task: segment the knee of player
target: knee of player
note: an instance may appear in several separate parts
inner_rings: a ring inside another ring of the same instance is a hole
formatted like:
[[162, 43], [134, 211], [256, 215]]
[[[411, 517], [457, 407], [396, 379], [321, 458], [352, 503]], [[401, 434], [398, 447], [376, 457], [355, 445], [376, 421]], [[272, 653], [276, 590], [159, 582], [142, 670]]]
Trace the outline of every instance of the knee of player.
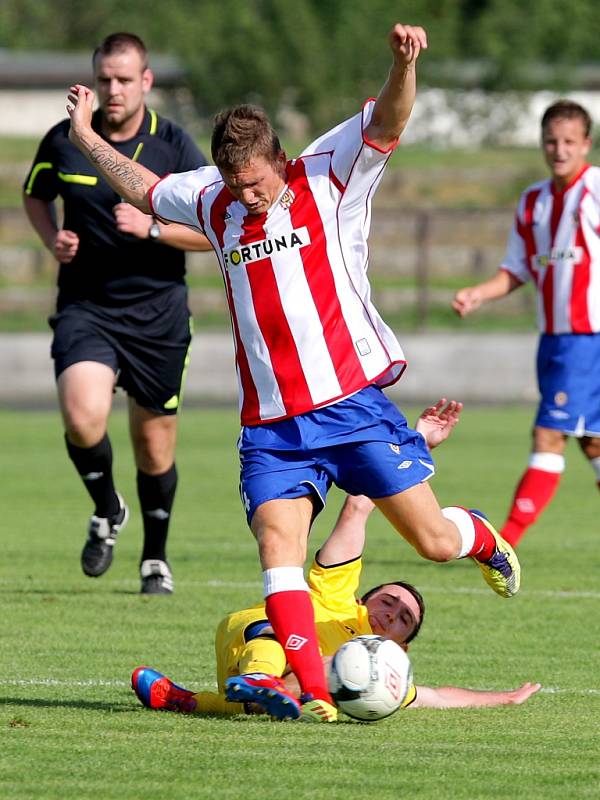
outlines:
[[104, 435], [106, 431], [106, 417], [102, 414], [96, 414], [81, 410], [65, 415], [65, 430], [68, 440], [77, 446], [84, 447], [90, 447], [97, 443]]
[[448, 533], [445, 528], [433, 529], [427, 531], [423, 531], [415, 544], [415, 548], [420, 555], [429, 560], [442, 563], [455, 559], [458, 551], [456, 538]]
[[258, 543], [260, 560], [263, 568], [269, 568], [273, 566], [288, 565], [302, 565], [306, 557], [306, 542], [277, 527], [268, 526], [255, 533]]
[[366, 519], [371, 513], [375, 507], [372, 501], [364, 495], [347, 495], [342, 510], [342, 515], [351, 519], [359, 518]]

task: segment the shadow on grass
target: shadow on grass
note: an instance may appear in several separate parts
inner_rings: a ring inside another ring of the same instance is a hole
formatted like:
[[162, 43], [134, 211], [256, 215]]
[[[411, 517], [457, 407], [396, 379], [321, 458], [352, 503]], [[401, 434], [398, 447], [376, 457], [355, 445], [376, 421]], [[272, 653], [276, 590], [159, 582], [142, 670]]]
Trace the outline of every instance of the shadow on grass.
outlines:
[[12, 697], [2, 697], [0, 700], [0, 706], [17, 706], [35, 708], [71, 708], [81, 710], [90, 710], [114, 713], [125, 713], [138, 712], [144, 709], [140, 706], [136, 706], [135, 704], [121, 703], [92, 702], [83, 700], [54, 700], [43, 698], [38, 698], [32, 699]]
[[[95, 591], [91, 588], [80, 589], [76, 588], [71, 589], [57, 590], [46, 588], [36, 588], [24, 586], [18, 587], [4, 587], [0, 586], [0, 595], [40, 595], [44, 601], [51, 602], [58, 597], [86, 596], [95, 597], [110, 595], [115, 595], [138, 596], [145, 602], [149, 602], [151, 595], [141, 595], [139, 589], [104, 589], [101, 591]], [[165, 595], [153, 595], [164, 597]]]

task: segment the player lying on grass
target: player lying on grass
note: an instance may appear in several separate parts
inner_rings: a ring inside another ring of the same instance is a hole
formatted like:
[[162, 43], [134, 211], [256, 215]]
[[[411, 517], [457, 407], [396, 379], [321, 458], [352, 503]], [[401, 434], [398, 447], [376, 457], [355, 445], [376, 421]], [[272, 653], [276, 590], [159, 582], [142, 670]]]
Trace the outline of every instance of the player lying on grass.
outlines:
[[[177, 685], [159, 672], [148, 667], [139, 667], [133, 673], [132, 686], [142, 704], [150, 708], [187, 713], [212, 714], [237, 714], [266, 712], [277, 718], [301, 718], [298, 685], [288, 667], [284, 650], [277, 641], [266, 617], [265, 607], [263, 602], [251, 608], [229, 614], [218, 626], [215, 641], [218, 692], [193, 692]], [[356, 597], [361, 571], [367, 519], [374, 506], [366, 497], [348, 496], [334, 529], [314, 559], [308, 575], [308, 581], [321, 653], [326, 664], [343, 643], [356, 635], [377, 634], [393, 640], [405, 649], [418, 633], [423, 620], [425, 608], [421, 595], [412, 585], [401, 581], [383, 584], [370, 590], [360, 600]], [[438, 687], [412, 686], [404, 706], [436, 708], [521, 704], [540, 688], [539, 684], [526, 683], [512, 691], [479, 691], [453, 686]], [[462, 404], [441, 401], [423, 412], [416, 426], [431, 448], [442, 442], [458, 421]]]

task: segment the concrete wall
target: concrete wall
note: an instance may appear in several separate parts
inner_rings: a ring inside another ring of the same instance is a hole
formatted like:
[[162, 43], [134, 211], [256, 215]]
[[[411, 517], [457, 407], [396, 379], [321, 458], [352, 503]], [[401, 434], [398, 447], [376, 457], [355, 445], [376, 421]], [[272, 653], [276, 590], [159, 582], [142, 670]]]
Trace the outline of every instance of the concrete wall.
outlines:
[[[409, 363], [405, 376], [387, 393], [399, 403], [429, 403], [443, 396], [473, 403], [534, 403], [537, 398], [534, 369], [537, 336], [533, 334], [506, 334], [468, 335], [437, 333], [398, 335]], [[50, 334], [0, 334], [0, 406], [44, 406], [54, 404], [55, 395], [52, 363], [49, 355]], [[186, 387], [186, 402], [191, 403], [237, 404], [237, 390], [231, 338], [227, 333], [200, 333], [194, 337], [191, 362]]]
[[[407, 144], [426, 143], [441, 147], [479, 147], [487, 144], [536, 147], [539, 141], [539, 122], [546, 107], [558, 98], [556, 93], [544, 91], [532, 93], [520, 92], [490, 93], [479, 90], [453, 90], [420, 88], [411, 120], [403, 139]], [[66, 91], [71, 79], [64, 78], [64, 88], [35, 88], [35, 81], [29, 89], [0, 87], [0, 135], [38, 137], [58, 121], [66, 116]], [[191, 111], [193, 105], [187, 90], [181, 87], [175, 91], [166, 91], [156, 88], [149, 97], [149, 104], [186, 125], [192, 124]], [[600, 117], [600, 91], [580, 91], [567, 93], [570, 98], [583, 104], [597, 121]], [[279, 121], [288, 136], [292, 134], [292, 130], [285, 130], [285, 116]], [[357, 108], [361, 101], [357, 97]]]

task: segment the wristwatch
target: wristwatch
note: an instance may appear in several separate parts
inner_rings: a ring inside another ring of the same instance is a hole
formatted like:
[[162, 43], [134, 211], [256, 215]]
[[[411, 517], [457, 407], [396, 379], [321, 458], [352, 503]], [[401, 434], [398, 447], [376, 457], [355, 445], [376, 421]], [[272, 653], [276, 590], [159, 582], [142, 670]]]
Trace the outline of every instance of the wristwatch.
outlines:
[[153, 241], [157, 241], [160, 236], [160, 227], [157, 221], [153, 220], [148, 233], [148, 238]]

